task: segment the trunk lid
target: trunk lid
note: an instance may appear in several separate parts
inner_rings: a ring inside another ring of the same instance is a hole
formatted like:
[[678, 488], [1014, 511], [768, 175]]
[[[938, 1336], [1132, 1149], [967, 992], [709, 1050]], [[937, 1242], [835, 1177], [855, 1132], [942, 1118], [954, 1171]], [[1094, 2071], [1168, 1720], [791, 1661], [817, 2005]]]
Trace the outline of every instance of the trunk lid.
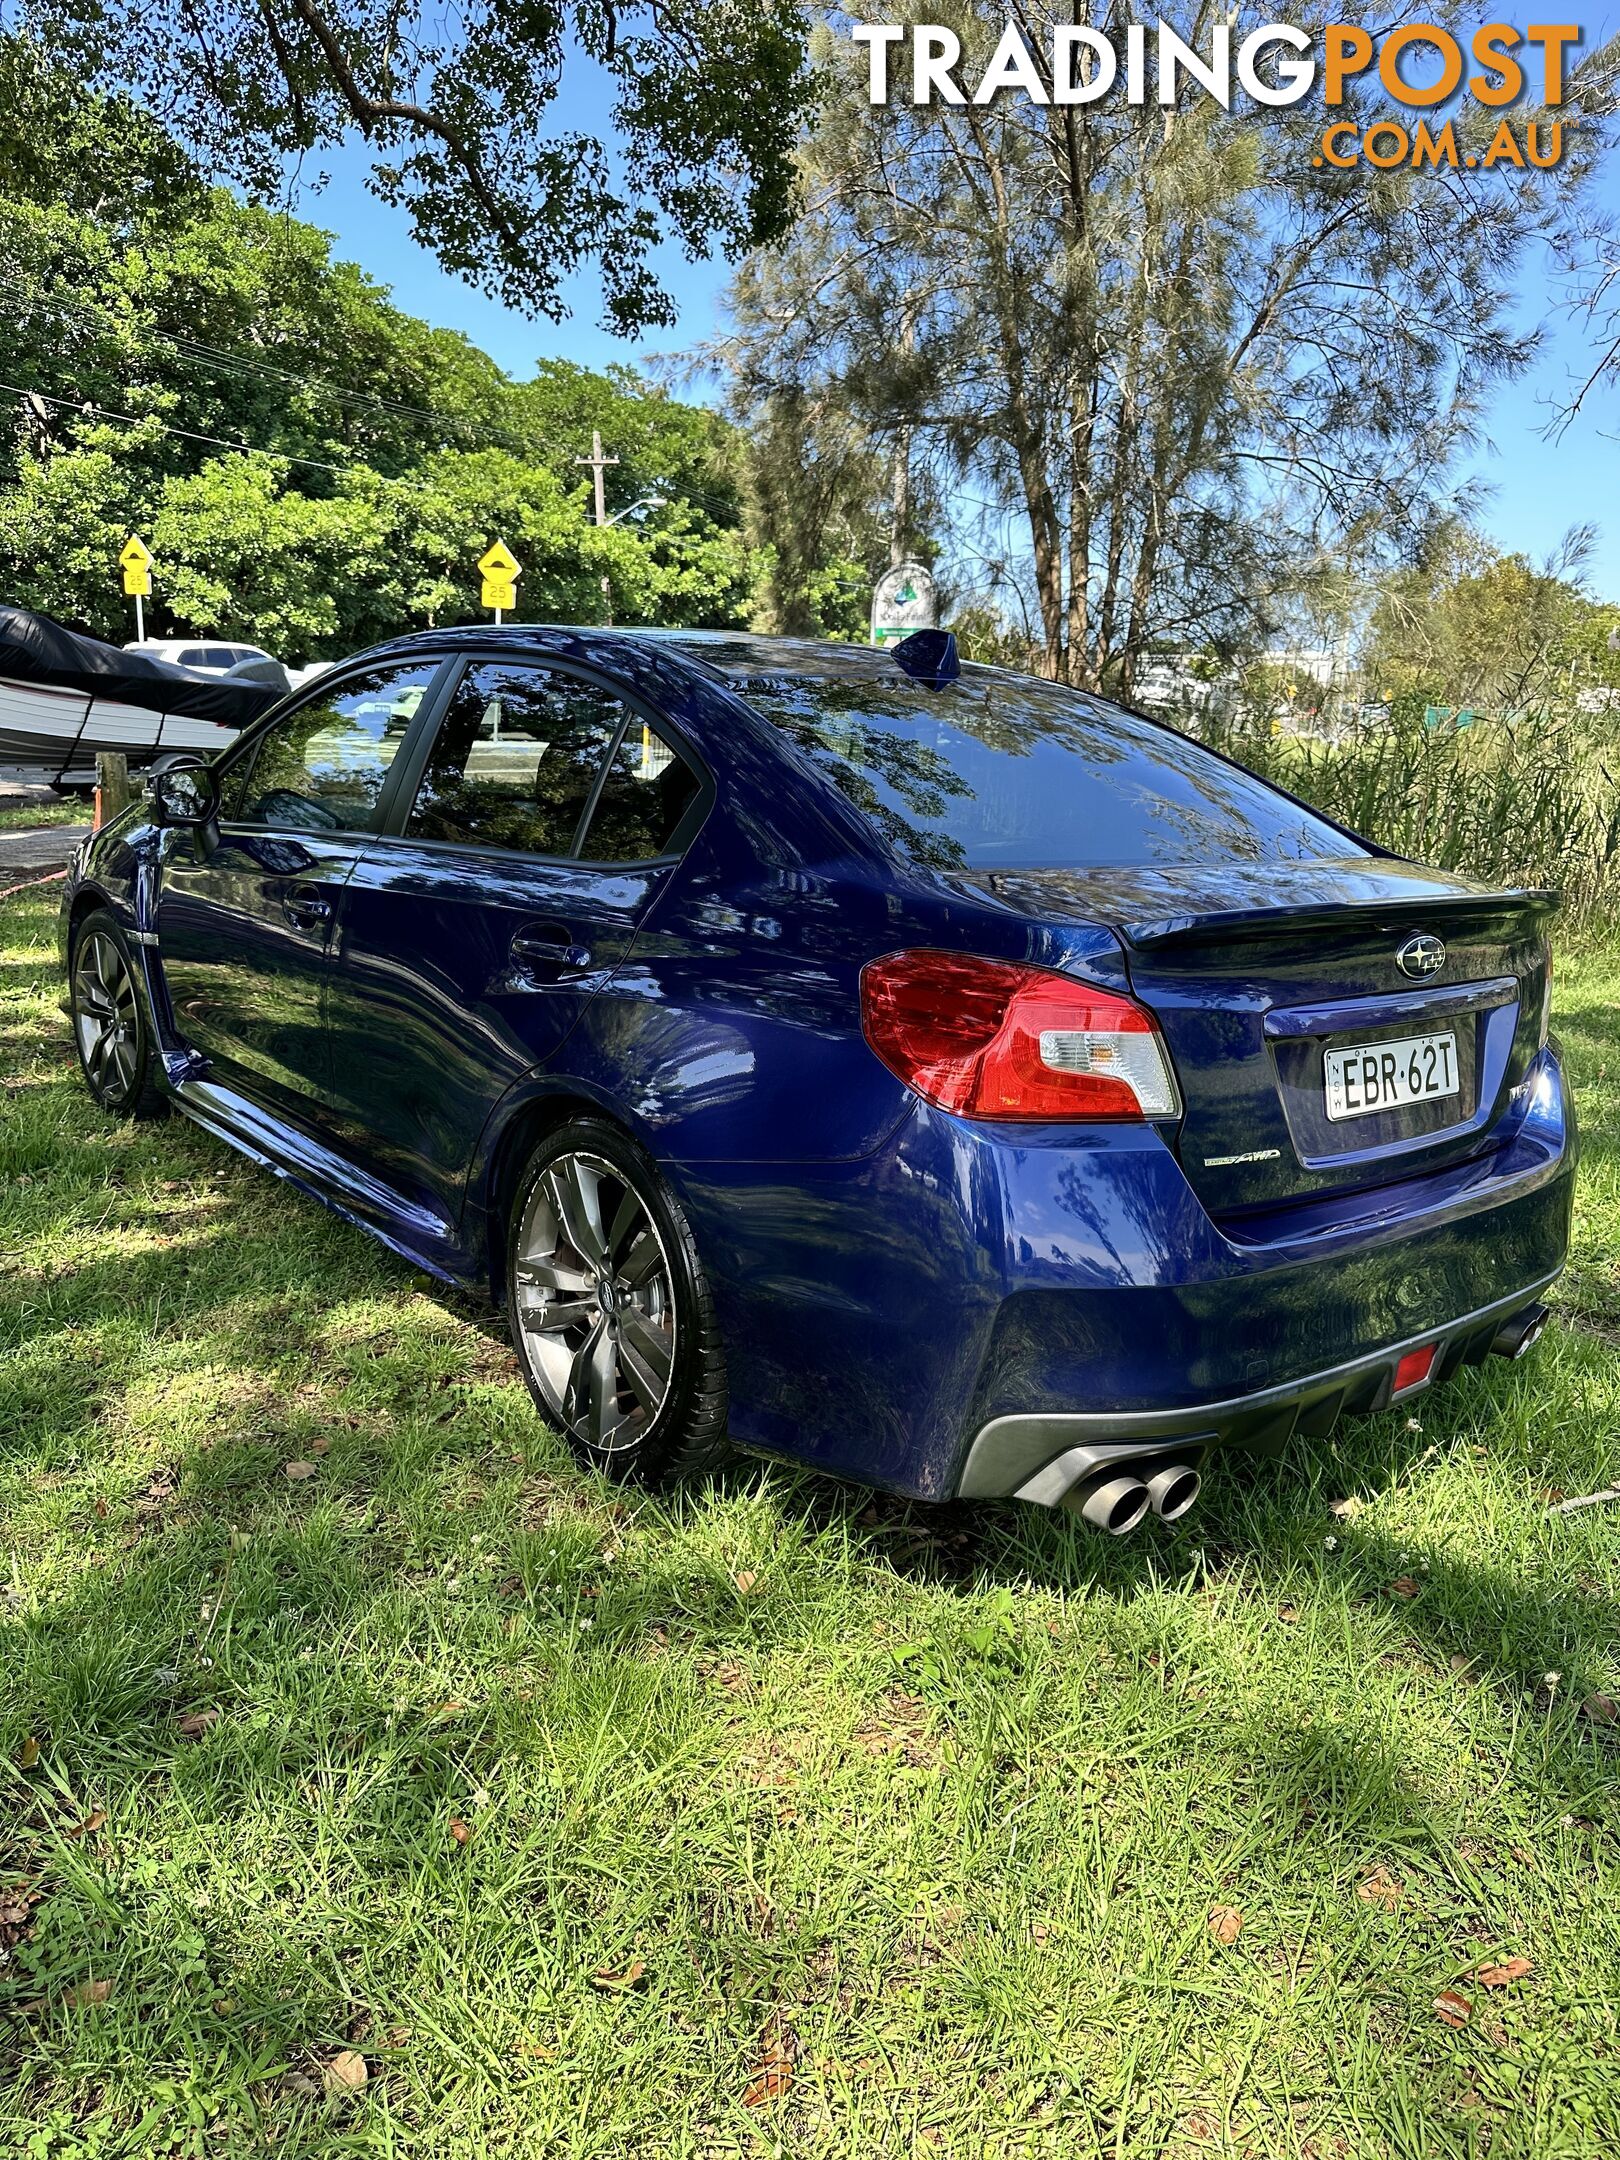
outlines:
[[1133, 994], [1156, 1015], [1175, 1067], [1186, 1110], [1173, 1142], [1190, 1183], [1215, 1218], [1410, 1176], [1476, 1151], [1543, 1040], [1548, 972], [1547, 919], [1558, 903], [1550, 891], [1502, 891], [1396, 859], [1364, 856], [1334, 861], [996, 873], [982, 879], [1000, 902], [1047, 921], [1105, 923], [1121, 941]]

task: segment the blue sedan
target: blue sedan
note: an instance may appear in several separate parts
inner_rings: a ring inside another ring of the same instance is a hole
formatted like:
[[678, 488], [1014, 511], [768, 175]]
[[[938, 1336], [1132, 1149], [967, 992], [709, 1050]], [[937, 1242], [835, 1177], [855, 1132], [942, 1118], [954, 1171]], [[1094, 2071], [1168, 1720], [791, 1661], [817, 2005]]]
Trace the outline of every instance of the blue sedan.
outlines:
[[729, 1442], [927, 1499], [999, 1495], [1068, 1506], [1107, 1531], [1185, 1512], [1218, 1446], [1268, 1451], [1530, 1346], [1567, 1247], [1576, 1134], [1548, 1017], [1550, 893], [1495, 890], [1391, 856], [1167, 727], [1069, 688], [959, 661], [948, 635], [924, 631], [888, 652], [750, 636], [511, 628], [421, 634], [373, 650], [284, 702], [212, 765], [174, 768], [84, 851], [65, 888], [60, 950], [84, 1077], [106, 1110], [135, 1117], [176, 1108], [441, 1278], [503, 1299], [523, 1372], [543, 1414], [593, 1466], [654, 1481], [709, 1463]]

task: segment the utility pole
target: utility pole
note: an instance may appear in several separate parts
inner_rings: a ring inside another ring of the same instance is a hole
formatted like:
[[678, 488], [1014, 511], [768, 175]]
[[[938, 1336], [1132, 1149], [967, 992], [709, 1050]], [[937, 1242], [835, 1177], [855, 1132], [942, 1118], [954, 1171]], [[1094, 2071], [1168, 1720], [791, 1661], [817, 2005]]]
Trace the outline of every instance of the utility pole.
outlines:
[[[593, 469], [595, 521], [597, 528], [605, 528], [608, 523], [605, 492], [605, 469], [611, 465], [617, 465], [620, 461], [616, 456], [605, 456], [600, 431], [593, 428], [593, 449], [591, 458], [576, 458], [575, 464], [589, 466]], [[611, 627], [612, 621], [611, 585], [608, 575], [604, 572], [600, 580], [607, 625]]]

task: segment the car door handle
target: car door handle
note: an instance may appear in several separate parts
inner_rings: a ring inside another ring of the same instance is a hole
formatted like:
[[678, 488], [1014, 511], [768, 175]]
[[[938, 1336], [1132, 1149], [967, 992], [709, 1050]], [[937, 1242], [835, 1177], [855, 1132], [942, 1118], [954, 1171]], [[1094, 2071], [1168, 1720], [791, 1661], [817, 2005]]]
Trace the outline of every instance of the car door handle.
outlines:
[[291, 889], [283, 899], [283, 912], [289, 923], [299, 929], [312, 930], [329, 921], [333, 913], [331, 901], [322, 895], [318, 888], [311, 885], [301, 885]]
[[512, 959], [526, 965], [569, 971], [580, 971], [589, 967], [591, 959], [590, 949], [575, 942], [568, 926], [560, 924], [539, 924], [519, 929], [512, 937], [509, 949]]

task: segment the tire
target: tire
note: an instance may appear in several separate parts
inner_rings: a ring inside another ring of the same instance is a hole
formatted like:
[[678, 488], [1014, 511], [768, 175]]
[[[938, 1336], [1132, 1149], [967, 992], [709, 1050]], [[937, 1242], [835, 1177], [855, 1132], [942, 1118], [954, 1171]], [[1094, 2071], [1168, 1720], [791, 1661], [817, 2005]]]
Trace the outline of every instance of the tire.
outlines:
[[69, 1003], [75, 1044], [86, 1085], [99, 1106], [115, 1116], [149, 1119], [166, 1114], [168, 1103], [156, 1080], [157, 1059], [139, 974], [123, 932], [110, 912], [99, 907], [87, 915], [74, 931], [69, 962]]
[[616, 1479], [658, 1486], [710, 1470], [727, 1452], [725, 1364], [709, 1288], [686, 1217], [651, 1159], [618, 1128], [600, 1119], [573, 1120], [540, 1142], [524, 1167], [510, 1217], [506, 1276], [509, 1322], [520, 1365], [542, 1415], [586, 1464]]

